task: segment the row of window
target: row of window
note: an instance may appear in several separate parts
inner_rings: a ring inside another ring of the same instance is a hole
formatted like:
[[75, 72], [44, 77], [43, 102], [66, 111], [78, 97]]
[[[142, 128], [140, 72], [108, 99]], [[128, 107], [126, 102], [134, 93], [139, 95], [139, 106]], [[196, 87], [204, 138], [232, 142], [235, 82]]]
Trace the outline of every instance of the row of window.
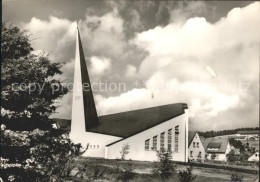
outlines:
[[[193, 151], [190, 151], [190, 157], [193, 157]], [[202, 157], [202, 154], [201, 156], [202, 152], [199, 152], [198, 157]]]
[[89, 145], [89, 149], [99, 149], [99, 145]]
[[[179, 146], [179, 125], [175, 127], [175, 134], [174, 143], [175, 143], [174, 147], [174, 151], [177, 152], [178, 152]], [[167, 149], [168, 151], [172, 151], [172, 129], [169, 129], [167, 132], [168, 137], [167, 144]], [[166, 149], [165, 148], [165, 132], [162, 132], [160, 135], [160, 150]], [[152, 144], [152, 150], [157, 150], [157, 143], [158, 137], [157, 135], [153, 137]], [[150, 139], [146, 139], [148, 140], [145, 140], [145, 150], [149, 150], [150, 148]]]
[[[193, 142], [193, 146], [195, 149], [196, 145], [196, 142]], [[197, 148], [199, 148], [199, 142], [197, 142]]]

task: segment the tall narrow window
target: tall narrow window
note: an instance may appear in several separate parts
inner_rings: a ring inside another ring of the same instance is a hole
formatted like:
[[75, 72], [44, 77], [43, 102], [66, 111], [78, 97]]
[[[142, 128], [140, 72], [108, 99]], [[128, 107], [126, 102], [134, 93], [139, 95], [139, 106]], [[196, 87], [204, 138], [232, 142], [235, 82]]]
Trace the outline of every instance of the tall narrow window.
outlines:
[[195, 148], [196, 147], [196, 143], [194, 141], [193, 143], [193, 147]]
[[197, 148], [199, 148], [199, 142], [197, 142]]
[[193, 157], [193, 151], [190, 151], [190, 157]]
[[165, 136], [165, 132], [164, 132], [160, 134], [160, 149], [163, 150], [164, 150], [164, 146]]
[[172, 151], [172, 129], [169, 129], [168, 132], [168, 151]]
[[175, 152], [178, 152], [179, 148], [179, 125], [175, 127], [175, 147], [174, 145], [175, 149]]
[[157, 150], [157, 136], [154, 136], [153, 139], [153, 150]]
[[145, 141], [145, 150], [149, 150], [149, 144], [150, 140], [149, 139]]

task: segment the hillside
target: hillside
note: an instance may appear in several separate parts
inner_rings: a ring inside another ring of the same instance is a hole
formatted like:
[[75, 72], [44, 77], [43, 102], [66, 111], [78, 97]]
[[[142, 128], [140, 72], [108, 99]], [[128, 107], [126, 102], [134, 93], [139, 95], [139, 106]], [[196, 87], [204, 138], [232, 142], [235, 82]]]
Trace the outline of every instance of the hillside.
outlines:
[[259, 127], [253, 127], [249, 128], [241, 128], [226, 130], [216, 131], [210, 130], [212, 131], [199, 132], [199, 135], [205, 137], [205, 138], [218, 136], [225, 135], [230, 135], [235, 134], [239, 131], [243, 130], [244, 131], [255, 130], [259, 130]]

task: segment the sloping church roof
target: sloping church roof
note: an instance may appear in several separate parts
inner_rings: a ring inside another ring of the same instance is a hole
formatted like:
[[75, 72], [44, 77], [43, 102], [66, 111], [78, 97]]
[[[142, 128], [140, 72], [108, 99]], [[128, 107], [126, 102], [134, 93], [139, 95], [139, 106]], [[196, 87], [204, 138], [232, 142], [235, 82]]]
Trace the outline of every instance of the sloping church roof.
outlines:
[[[99, 125], [91, 128], [87, 129], [88, 132], [93, 132], [97, 133], [110, 135], [125, 138], [143, 131], [162, 123], [168, 120], [176, 117], [184, 113], [184, 109], [188, 108], [187, 104], [181, 103], [176, 103], [178, 104], [173, 104], [154, 107], [136, 110], [107, 115], [102, 116], [98, 117]], [[54, 119], [61, 129], [71, 130], [70, 129], [71, 120], [58, 119]]]

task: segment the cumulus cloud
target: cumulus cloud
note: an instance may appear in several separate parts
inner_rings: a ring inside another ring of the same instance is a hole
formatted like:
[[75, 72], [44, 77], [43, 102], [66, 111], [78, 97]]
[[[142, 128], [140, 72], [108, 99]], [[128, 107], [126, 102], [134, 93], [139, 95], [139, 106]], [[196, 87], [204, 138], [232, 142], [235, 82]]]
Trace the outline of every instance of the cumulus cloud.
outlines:
[[111, 69], [111, 60], [108, 58], [102, 57], [98, 57], [94, 56], [90, 58], [91, 65], [90, 66], [90, 71], [93, 75], [98, 76], [99, 76], [103, 75], [105, 71], [107, 71]]
[[50, 16], [48, 21], [44, 21], [36, 18], [32, 18], [30, 22], [26, 24], [24, 24], [24, 27], [30, 30], [35, 38], [33, 42], [33, 47], [36, 49], [40, 49], [49, 53], [52, 60], [56, 61], [63, 62], [67, 61], [68, 57], [72, 58], [74, 54], [73, 54], [75, 50], [71, 48], [75, 45], [75, 41], [76, 35], [75, 37], [76, 29], [76, 22], [72, 22], [66, 19], [61, 19], [56, 17]]
[[[258, 109], [259, 105], [255, 106], [254, 101], [250, 102], [249, 98], [258, 98], [258, 93], [255, 88], [258, 84], [258, 60], [259, 38], [260, 27], [257, 25], [260, 20], [260, 10], [259, 3], [254, 3], [244, 8], [236, 8], [230, 11], [226, 17], [213, 24], [206, 21], [206, 19], [197, 17], [188, 19], [185, 23], [173, 22], [164, 27], [159, 26], [149, 30], [140, 33], [131, 41], [139, 47], [150, 53], [142, 62], [137, 73], [148, 80], [146, 88], [133, 90], [116, 97], [104, 98], [99, 100], [98, 107], [100, 112], [104, 114], [137, 108], [176, 102], [187, 102], [190, 109], [191, 122], [205, 126], [200, 129], [205, 129], [210, 125], [202, 125], [206, 122], [209, 123], [217, 118], [227, 120], [221, 117], [232, 110], [239, 109], [252, 106], [252, 110]], [[258, 116], [244, 113], [241, 115], [237, 112], [237, 121], [229, 122], [225, 122], [226, 127], [230, 128], [236, 122], [238, 126], [249, 118], [252, 125], [256, 125]], [[212, 80], [209, 74], [205, 68], [208, 65], [218, 73], [217, 79]], [[253, 86], [248, 93], [242, 91], [238, 87], [241, 83]], [[213, 129], [220, 129], [224, 127], [215, 123]], [[223, 83], [228, 85], [223, 89]], [[150, 97], [152, 92], [155, 97]]]
[[129, 78], [136, 76], [137, 68], [135, 66], [128, 64], [126, 68], [126, 77], [130, 77]]
[[[89, 66], [91, 81], [101, 76], [114, 79], [128, 80], [132, 78], [147, 80], [144, 88], [136, 88], [112, 97], [96, 94], [97, 112], [101, 115], [171, 103], [185, 102], [189, 105], [191, 126], [201, 130], [208, 129], [219, 129], [243, 126], [243, 122], [250, 121], [246, 126], [253, 126], [258, 124], [259, 72], [259, 38], [260, 6], [257, 2], [243, 8], [235, 8], [217, 22], [211, 23], [204, 17], [193, 16], [197, 11], [202, 12], [210, 11], [204, 3], [198, 2], [192, 2], [187, 6], [179, 6], [173, 10], [168, 6], [171, 18], [167, 26], [157, 26], [135, 34], [133, 39], [128, 40], [126, 36], [125, 23], [115, 4], [112, 11], [100, 15], [86, 14], [85, 18], [79, 21], [82, 42], [87, 62]], [[76, 22], [51, 16], [47, 22], [33, 17], [30, 22], [24, 25], [38, 38], [32, 43], [35, 48], [48, 52], [54, 61], [65, 61], [63, 79], [73, 80], [73, 72], [75, 49]], [[57, 116], [70, 118], [71, 108], [71, 93], [63, 98]], [[134, 8], [131, 12], [130, 28], [141, 30], [145, 28], [142, 16]], [[218, 75], [213, 80], [206, 68], [211, 68]], [[157, 11], [162, 11], [166, 7], [160, 7]], [[153, 2], [151, 7], [156, 6]], [[113, 72], [110, 71], [113, 65]], [[243, 90], [248, 87], [247, 91]]]

